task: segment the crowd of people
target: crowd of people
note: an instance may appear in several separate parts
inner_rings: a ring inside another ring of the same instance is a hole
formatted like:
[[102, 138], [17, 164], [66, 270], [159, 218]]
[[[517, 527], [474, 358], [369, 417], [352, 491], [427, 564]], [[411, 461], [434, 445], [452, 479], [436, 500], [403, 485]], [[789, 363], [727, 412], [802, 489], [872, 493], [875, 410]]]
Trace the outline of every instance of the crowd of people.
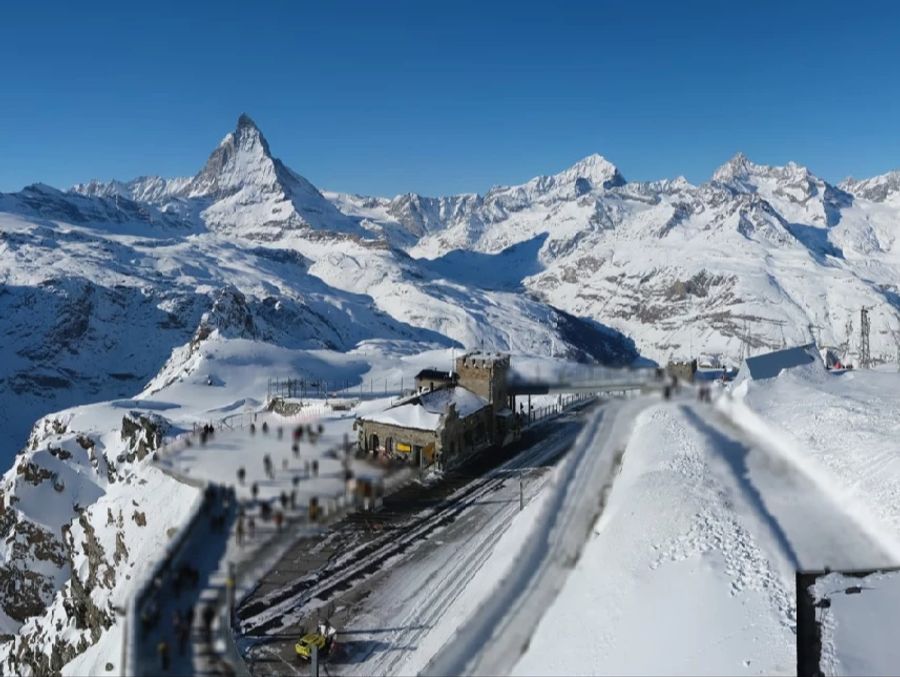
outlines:
[[[192, 599], [196, 597], [200, 586], [200, 571], [190, 562], [174, 563], [171, 558], [165, 560], [154, 577], [150, 589], [150, 593], [140, 609], [141, 632], [146, 637], [151, 631], [158, 630], [159, 641], [156, 646], [160, 672], [167, 673], [172, 667], [172, 646], [177, 647], [178, 656], [186, 657], [196, 612]], [[208, 518], [211, 533], [225, 533], [228, 516], [236, 499], [233, 489], [210, 484], [205, 490], [201, 510]], [[212, 603], [200, 604], [199, 615], [206, 641], [210, 641], [216, 610]], [[163, 600], [175, 601], [169, 619], [163, 619], [160, 605]]]
[[[216, 609], [213, 603], [199, 603], [196, 609], [188, 599], [181, 603], [183, 596], [196, 595], [200, 574], [196, 568], [186, 563], [175, 566], [170, 561], [163, 564], [153, 581], [150, 594], [140, 609], [140, 622], [143, 635], [147, 637], [151, 631], [158, 631], [159, 640], [156, 646], [160, 672], [167, 673], [172, 669], [173, 647], [182, 658], [187, 654], [196, 617], [201, 622], [203, 640], [211, 641]], [[317, 477], [319, 473], [319, 459], [305, 459], [302, 474], [298, 472], [292, 477], [292, 490], [282, 490], [273, 500], [260, 499], [259, 481], [252, 482], [250, 488], [252, 500], [242, 504], [237, 499], [235, 489], [211, 484], [205, 488], [201, 511], [206, 517], [211, 535], [228, 533], [230, 515], [236, 514], [234, 526], [237, 545], [243, 548], [247, 539], [254, 540], [259, 521], [274, 524], [276, 531], [283, 530], [287, 512], [298, 510], [298, 490], [301, 479]], [[317, 444], [324, 431], [323, 425], [296, 425], [288, 437], [293, 458], [299, 458], [301, 441]], [[274, 433], [278, 440], [284, 440], [286, 431], [280, 425], [271, 430], [268, 422], [264, 420], [258, 428], [255, 420], [249, 424], [249, 435]], [[215, 426], [208, 424], [194, 426], [192, 438], [205, 446], [216, 434]], [[262, 456], [263, 473], [269, 481], [275, 481], [275, 466], [271, 455], [267, 453]], [[237, 469], [237, 483], [244, 487], [248, 479], [246, 467]], [[167, 599], [175, 602], [168, 604], [167, 618], [161, 618], [160, 602]], [[310, 499], [310, 518], [318, 515], [318, 501]], [[349, 481], [353, 474], [345, 463], [344, 478]], [[287, 472], [289, 457], [283, 457], [281, 469]]]

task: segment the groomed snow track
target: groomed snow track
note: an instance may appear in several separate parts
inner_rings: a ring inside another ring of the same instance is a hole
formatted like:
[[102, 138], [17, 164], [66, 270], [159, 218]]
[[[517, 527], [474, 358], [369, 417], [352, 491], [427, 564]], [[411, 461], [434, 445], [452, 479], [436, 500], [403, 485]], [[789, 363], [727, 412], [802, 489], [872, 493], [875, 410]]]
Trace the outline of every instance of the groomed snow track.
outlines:
[[557, 470], [547, 490], [551, 495], [542, 508], [529, 540], [498, 588], [459, 630], [455, 636], [421, 673], [432, 675], [481, 674], [507, 674], [530, 642], [532, 630], [563, 585], [567, 573], [577, 561], [592, 526], [602, 511], [636, 415], [654, 401], [647, 397], [632, 400], [613, 401], [593, 414], [564, 462]]

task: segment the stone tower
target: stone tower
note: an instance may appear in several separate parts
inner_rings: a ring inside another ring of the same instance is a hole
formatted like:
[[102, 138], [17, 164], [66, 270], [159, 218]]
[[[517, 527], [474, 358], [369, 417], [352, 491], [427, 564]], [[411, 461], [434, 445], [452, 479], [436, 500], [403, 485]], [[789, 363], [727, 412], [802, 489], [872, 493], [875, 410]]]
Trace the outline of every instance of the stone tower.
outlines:
[[456, 359], [456, 371], [458, 375], [458, 384], [488, 400], [492, 405], [495, 412], [507, 406], [508, 396], [507, 382], [510, 365], [510, 356], [497, 353], [480, 352], [475, 351], [466, 354]]

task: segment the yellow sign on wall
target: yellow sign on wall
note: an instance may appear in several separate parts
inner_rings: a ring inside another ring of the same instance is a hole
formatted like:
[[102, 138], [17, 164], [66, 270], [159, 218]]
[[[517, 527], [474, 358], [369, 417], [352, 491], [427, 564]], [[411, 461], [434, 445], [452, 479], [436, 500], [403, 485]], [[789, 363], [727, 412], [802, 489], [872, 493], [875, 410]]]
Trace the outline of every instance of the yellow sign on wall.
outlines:
[[396, 445], [396, 449], [398, 452], [402, 452], [407, 453], [411, 452], [411, 447], [409, 444], [403, 443], [397, 443]]

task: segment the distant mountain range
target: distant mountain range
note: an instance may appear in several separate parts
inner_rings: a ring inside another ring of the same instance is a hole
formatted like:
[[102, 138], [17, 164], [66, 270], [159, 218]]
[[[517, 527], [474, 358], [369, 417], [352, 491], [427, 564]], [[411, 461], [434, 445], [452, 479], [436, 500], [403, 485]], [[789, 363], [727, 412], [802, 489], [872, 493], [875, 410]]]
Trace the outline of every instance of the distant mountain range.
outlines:
[[0, 369], [0, 400], [15, 398], [16, 408], [0, 407], [1, 449], [8, 453], [23, 440], [31, 420], [55, 408], [132, 393], [152, 378], [223, 298], [237, 299], [248, 315], [232, 331], [277, 343], [347, 349], [363, 338], [384, 337], [546, 354], [552, 351], [621, 365], [639, 353], [658, 362], [708, 351], [735, 361], [743, 354], [816, 339], [856, 356], [860, 307], [870, 307], [872, 355], [893, 359], [900, 336], [900, 173], [832, 185], [792, 162], [783, 167], [758, 166], [739, 153], [698, 187], [682, 179], [631, 183], [605, 158], [592, 154], [557, 175], [537, 177], [519, 186], [496, 186], [483, 195], [372, 197], [321, 191], [274, 157], [262, 132], [243, 114], [195, 176], [182, 178], [143, 177], [129, 181], [88, 182], [64, 192], [41, 184], [0, 196], [0, 309], [6, 319], [0, 345], [10, 357]]
[[197, 337], [203, 327], [214, 326], [222, 335], [252, 338], [288, 347], [349, 350], [362, 340], [378, 339], [463, 347], [483, 347], [546, 355], [552, 353], [616, 364], [629, 363], [638, 355], [631, 339], [589, 318], [578, 318], [526, 293], [521, 275], [538, 271], [534, 242], [495, 256], [472, 252], [454, 252], [434, 260], [415, 260], [398, 243], [412, 243], [415, 226], [370, 220], [325, 195], [273, 157], [264, 136], [247, 116], [240, 116], [236, 129], [225, 137], [196, 177], [177, 179], [145, 177], [128, 182], [87, 183], [65, 192], [38, 183], [14, 194], [0, 194], [0, 315], [0, 348], [8, 357], [0, 366], [0, 457], [9, 457], [22, 445], [33, 421], [46, 413], [86, 402], [134, 395], [161, 371], [178, 373], [171, 360], [187, 359], [179, 348]]
[[[407, 194], [388, 199], [320, 191], [272, 157], [261, 133], [247, 116], [241, 116], [236, 131], [227, 136], [198, 175], [189, 179], [140, 178], [133, 181], [81, 184], [71, 192], [98, 197], [120, 196], [197, 227], [202, 226], [252, 240], [286, 243], [303, 232], [342, 234], [401, 250], [415, 258], [437, 259], [453, 254], [458, 265], [444, 273], [465, 280], [467, 259], [459, 253], [499, 255], [513, 246], [526, 247], [530, 259], [516, 256], [515, 267], [502, 266], [502, 281], [568, 312], [606, 324], [634, 338], [642, 353], [659, 360], [703, 350], [735, 358], [746, 352], [816, 339], [854, 353], [859, 322], [852, 319], [863, 305], [873, 307], [872, 354], [894, 357], [900, 322], [900, 254], [896, 242], [900, 226], [900, 172], [832, 185], [794, 162], [782, 167], [758, 165], [739, 153], [716, 171], [710, 181], [695, 187], [683, 178], [630, 184], [610, 161], [592, 154], [559, 174], [534, 178], [523, 185], [494, 187], [486, 193], [435, 197]], [[477, 270], [486, 259], [475, 258]]]

